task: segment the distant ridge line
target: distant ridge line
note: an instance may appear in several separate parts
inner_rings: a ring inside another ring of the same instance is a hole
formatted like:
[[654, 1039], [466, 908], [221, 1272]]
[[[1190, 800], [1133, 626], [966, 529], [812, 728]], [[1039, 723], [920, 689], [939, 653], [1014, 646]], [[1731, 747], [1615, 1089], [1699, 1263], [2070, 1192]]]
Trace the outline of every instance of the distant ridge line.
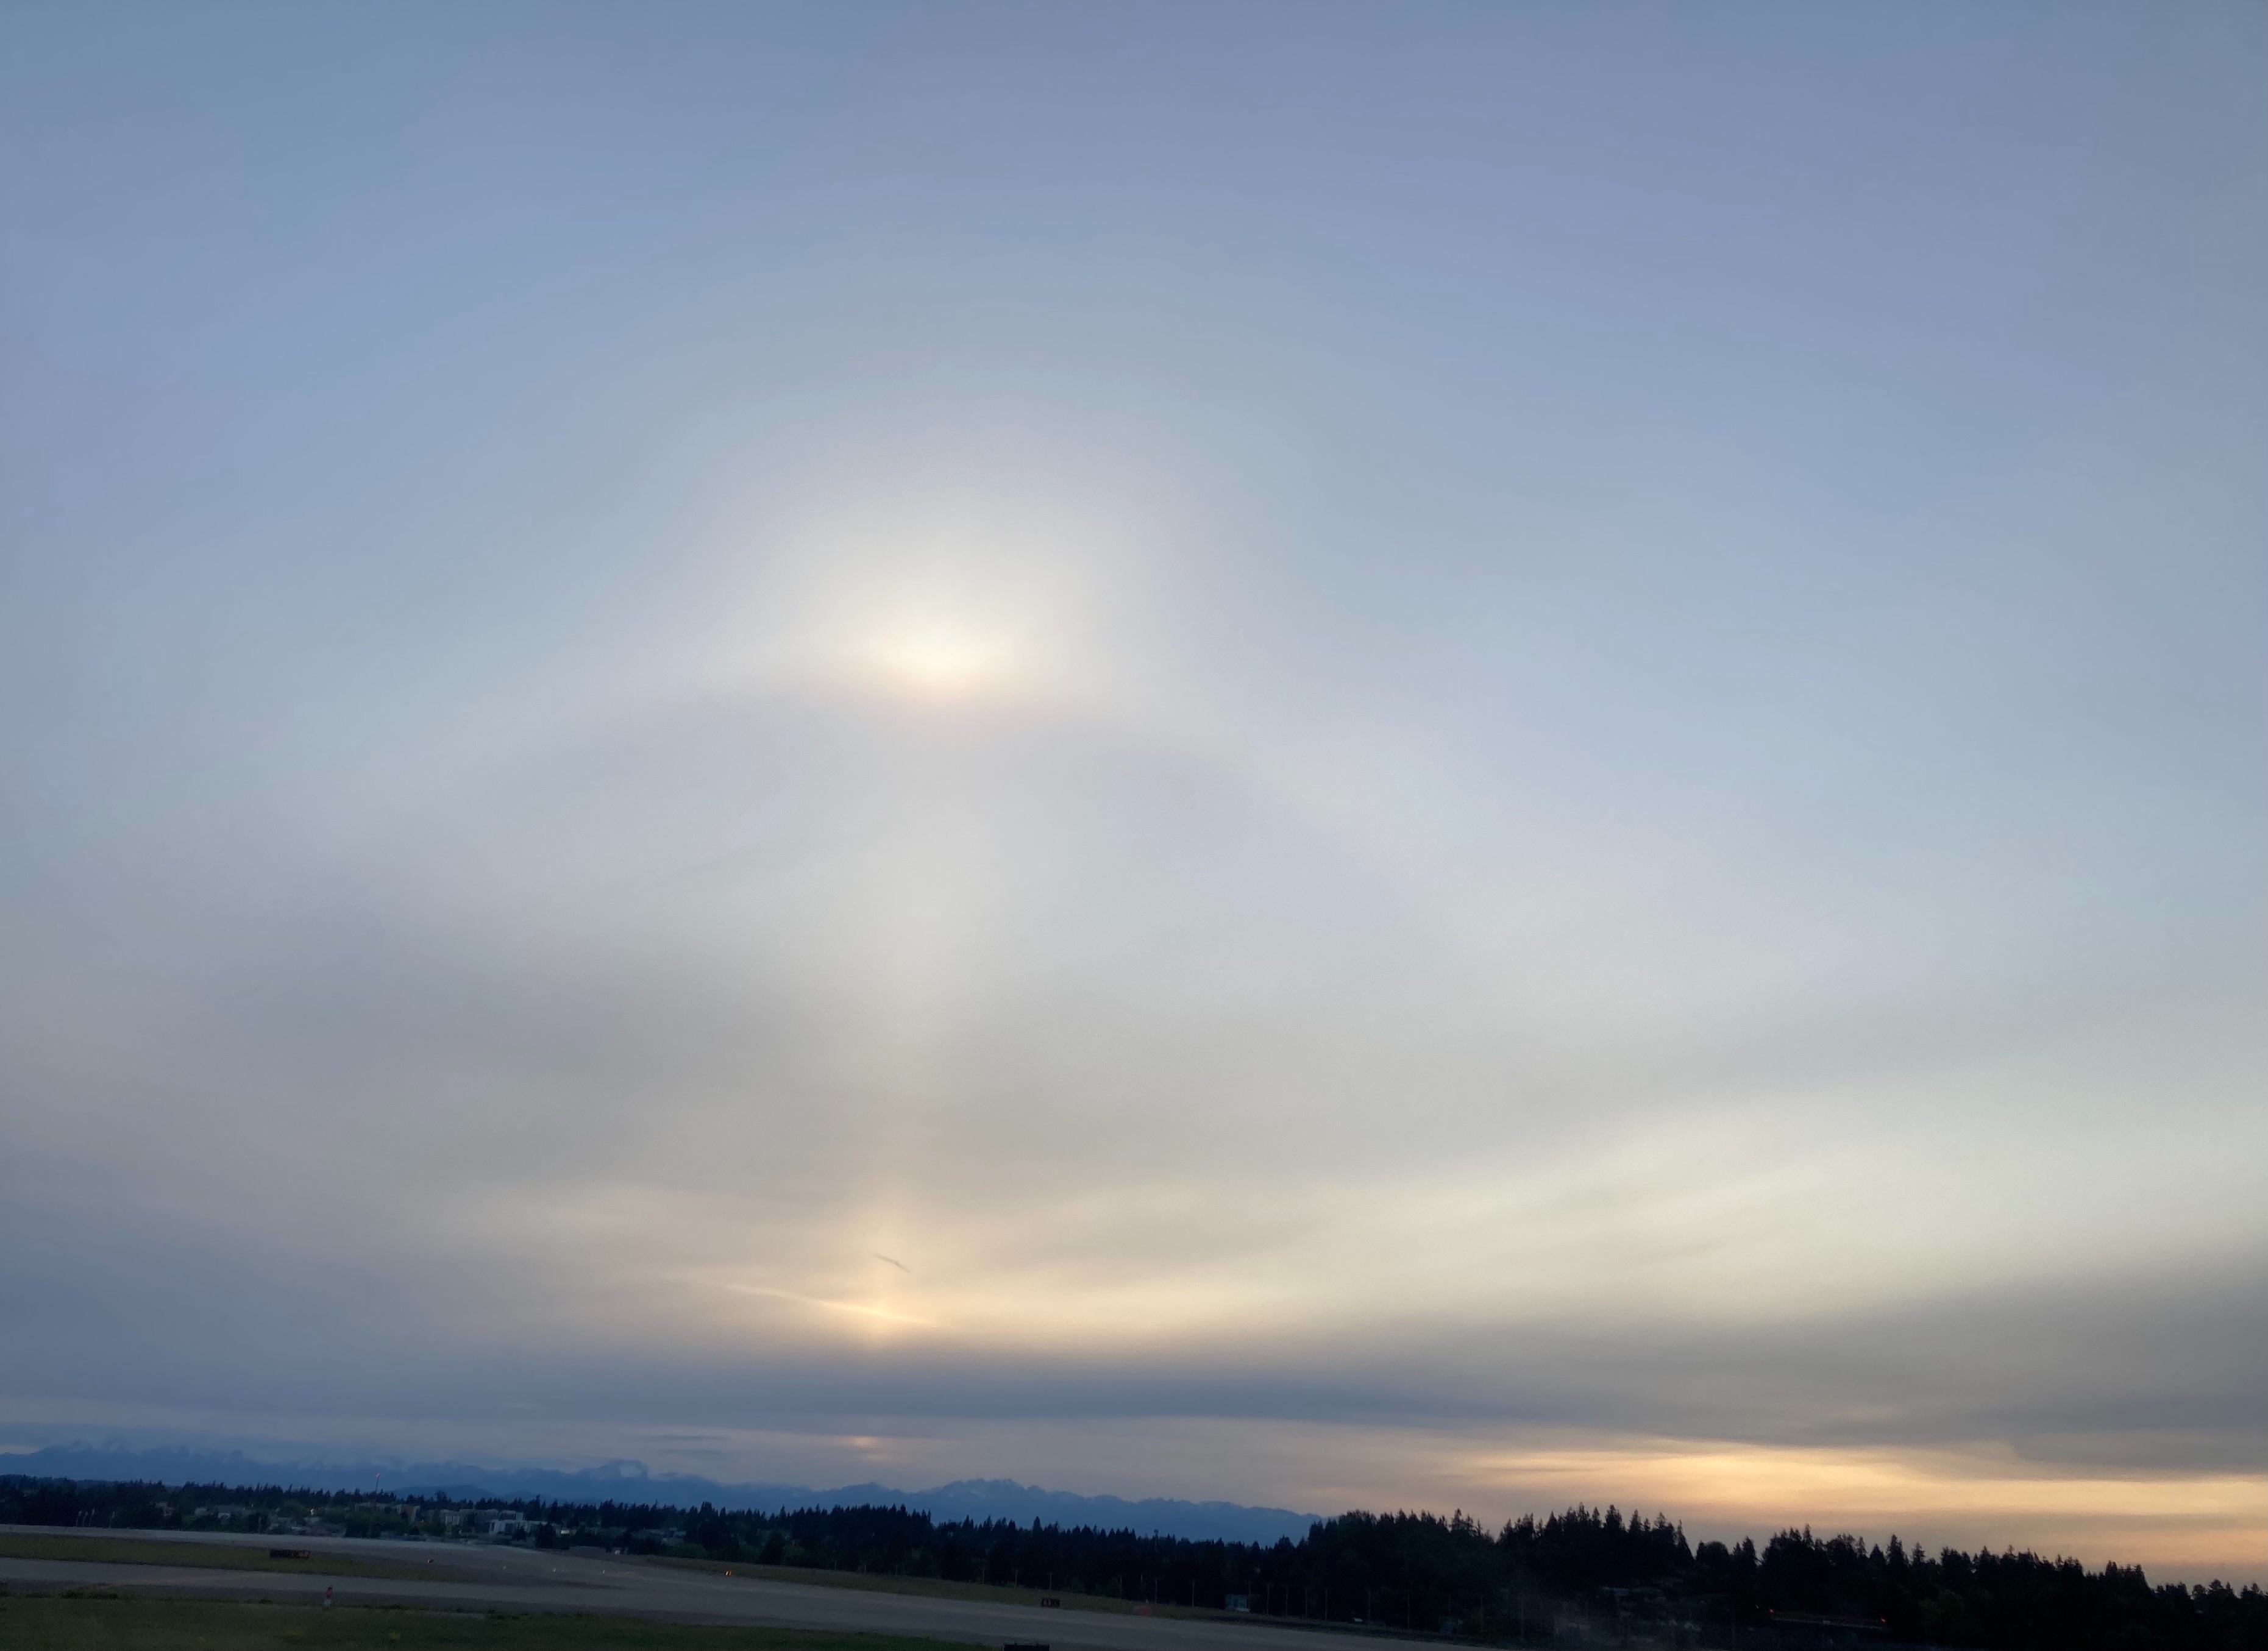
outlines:
[[702, 1504], [757, 1510], [895, 1504], [942, 1519], [1034, 1520], [1207, 1540], [1272, 1543], [1280, 1537], [1298, 1541], [1324, 1516], [1283, 1508], [1163, 1498], [1128, 1499], [1049, 1490], [1005, 1478], [961, 1479], [923, 1489], [906, 1489], [869, 1481], [828, 1489], [772, 1482], [725, 1483], [697, 1475], [654, 1472], [628, 1458], [579, 1470], [484, 1466], [460, 1462], [320, 1462], [261, 1459], [243, 1453], [184, 1447], [132, 1449], [81, 1442], [0, 1456], [0, 1473], [46, 1478], [231, 1485], [283, 1485], [335, 1492], [375, 1486], [401, 1494], [446, 1495], [454, 1500], [529, 1497], [576, 1501], [617, 1500], [691, 1507]]

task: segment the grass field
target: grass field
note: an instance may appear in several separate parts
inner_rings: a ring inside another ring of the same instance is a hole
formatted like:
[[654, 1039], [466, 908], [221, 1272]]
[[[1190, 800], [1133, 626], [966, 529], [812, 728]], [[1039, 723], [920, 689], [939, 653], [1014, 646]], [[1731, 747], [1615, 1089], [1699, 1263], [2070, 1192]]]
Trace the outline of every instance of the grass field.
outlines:
[[[1139, 1614], [1145, 1609], [1140, 1602], [1094, 1595], [1052, 1592], [1042, 1589], [873, 1574], [662, 1557], [647, 1563], [797, 1584], [1036, 1608], [1042, 1596], [1059, 1598], [1061, 1608], [1124, 1615]], [[1160, 1603], [1146, 1608], [1151, 1615], [1214, 1621], [1226, 1614], [1216, 1610]]]
[[[466, 1578], [440, 1563], [399, 1564], [314, 1552], [306, 1559], [272, 1559], [266, 1548], [225, 1544], [144, 1540], [59, 1535], [0, 1534], [0, 1558], [99, 1562], [393, 1580], [455, 1581]], [[277, 1545], [292, 1545], [292, 1538], [277, 1538]]]
[[0, 1645], [11, 1651], [968, 1651], [930, 1639], [777, 1628], [717, 1627], [584, 1615], [480, 1613], [398, 1608], [312, 1607], [195, 1600], [0, 1596]]

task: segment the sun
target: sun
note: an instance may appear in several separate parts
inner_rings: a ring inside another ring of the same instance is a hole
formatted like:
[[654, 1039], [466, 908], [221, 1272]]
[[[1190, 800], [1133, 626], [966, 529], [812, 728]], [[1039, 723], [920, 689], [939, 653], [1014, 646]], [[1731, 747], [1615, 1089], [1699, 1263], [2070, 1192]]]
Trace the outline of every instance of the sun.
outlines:
[[1004, 612], [974, 611], [966, 604], [897, 603], [846, 638], [848, 663], [872, 686], [891, 695], [912, 699], [941, 702], [1010, 697], [1029, 689], [1036, 665], [1029, 625], [1012, 623], [1017, 615]]
[[959, 699], [1003, 689], [1014, 675], [1014, 652], [1003, 638], [986, 635], [966, 623], [920, 623], [889, 626], [869, 636], [858, 650], [860, 665], [882, 684], [900, 693], [928, 699]]
[[745, 608], [731, 623], [728, 671], [738, 679], [793, 682], [867, 701], [971, 711], [1059, 703], [1079, 696], [1096, 661], [1092, 625], [1105, 610], [1098, 600], [1119, 553], [1088, 521], [1001, 504], [949, 499], [920, 509], [904, 500], [795, 526], [762, 558]]

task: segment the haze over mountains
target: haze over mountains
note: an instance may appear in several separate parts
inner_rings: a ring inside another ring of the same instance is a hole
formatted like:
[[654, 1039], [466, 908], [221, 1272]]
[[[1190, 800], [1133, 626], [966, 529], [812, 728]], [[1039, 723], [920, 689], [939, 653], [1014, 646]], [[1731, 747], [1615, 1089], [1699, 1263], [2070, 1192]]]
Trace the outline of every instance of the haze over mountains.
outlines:
[[0, 1471], [49, 1478], [238, 1485], [282, 1485], [333, 1491], [377, 1485], [403, 1494], [446, 1494], [457, 1500], [538, 1496], [555, 1500], [617, 1500], [756, 1509], [899, 1505], [943, 1519], [1014, 1520], [1205, 1539], [1268, 1543], [1301, 1537], [1322, 1515], [1225, 1502], [1077, 1494], [1027, 1485], [1005, 1478], [960, 1480], [915, 1491], [870, 1482], [826, 1489], [774, 1483], [723, 1483], [699, 1475], [649, 1472], [643, 1463], [625, 1460], [575, 1470], [450, 1463], [260, 1461], [239, 1452], [184, 1448], [138, 1450], [75, 1443], [0, 1456]]

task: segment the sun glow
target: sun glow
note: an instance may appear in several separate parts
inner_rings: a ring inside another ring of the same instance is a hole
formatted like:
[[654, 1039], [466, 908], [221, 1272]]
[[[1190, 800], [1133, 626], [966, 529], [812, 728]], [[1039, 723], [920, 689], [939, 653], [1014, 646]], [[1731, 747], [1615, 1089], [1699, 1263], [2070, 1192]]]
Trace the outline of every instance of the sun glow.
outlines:
[[1015, 676], [1015, 651], [1004, 638], [986, 634], [973, 627], [946, 621], [891, 625], [873, 634], [853, 651], [863, 674], [899, 692], [925, 698], [956, 699], [1005, 689]]
[[737, 1294], [777, 1300], [882, 1323], [935, 1330], [946, 1328], [935, 1321], [893, 1310], [879, 1305], [847, 1301], [777, 1288], [729, 1282], [722, 1287]]
[[1127, 605], [1119, 580], [1123, 549], [1088, 516], [1028, 503], [932, 495], [883, 500], [845, 511], [826, 510], [777, 532], [717, 657], [725, 675], [740, 682], [797, 683], [857, 696], [944, 707], [1084, 697], [1105, 655], [1096, 629], [1107, 618], [1113, 632], [1123, 624]]

